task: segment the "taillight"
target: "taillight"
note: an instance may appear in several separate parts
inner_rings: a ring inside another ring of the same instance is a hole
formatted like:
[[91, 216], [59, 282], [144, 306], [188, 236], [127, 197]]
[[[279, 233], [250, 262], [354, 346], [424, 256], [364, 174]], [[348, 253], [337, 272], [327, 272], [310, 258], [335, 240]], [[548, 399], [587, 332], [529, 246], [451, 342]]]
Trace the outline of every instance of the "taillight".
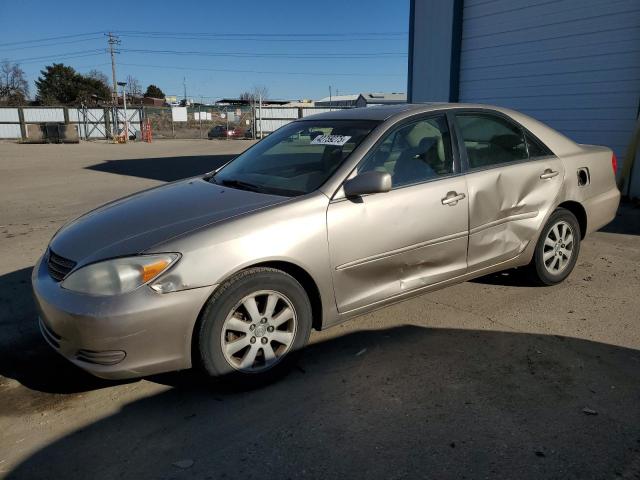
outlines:
[[617, 172], [617, 169], [618, 165], [617, 158], [615, 154], [616, 153], [612, 153], [612, 159], [611, 159], [614, 176]]

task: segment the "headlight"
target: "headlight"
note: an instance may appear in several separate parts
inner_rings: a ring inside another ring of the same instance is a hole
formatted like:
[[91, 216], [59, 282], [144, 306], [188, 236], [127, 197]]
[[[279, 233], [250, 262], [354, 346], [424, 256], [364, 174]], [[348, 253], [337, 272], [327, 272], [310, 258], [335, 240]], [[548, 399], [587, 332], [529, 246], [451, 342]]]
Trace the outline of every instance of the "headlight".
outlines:
[[129, 292], [155, 279], [164, 272], [180, 258], [178, 253], [143, 255], [109, 260], [87, 265], [74, 272], [61, 283], [62, 287], [73, 291], [97, 295], [114, 295]]

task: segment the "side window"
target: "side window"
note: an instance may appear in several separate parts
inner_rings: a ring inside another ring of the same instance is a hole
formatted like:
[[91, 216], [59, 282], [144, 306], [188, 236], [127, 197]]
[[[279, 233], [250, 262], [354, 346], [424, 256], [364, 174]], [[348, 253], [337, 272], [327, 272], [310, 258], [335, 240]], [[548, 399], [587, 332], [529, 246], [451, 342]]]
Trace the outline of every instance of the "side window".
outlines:
[[371, 151], [358, 169], [359, 173], [376, 170], [386, 172], [391, 175], [393, 188], [423, 182], [453, 173], [453, 163], [449, 130], [444, 114], [401, 126], [387, 134], [381, 143]]
[[457, 120], [465, 146], [470, 168], [481, 168], [516, 161], [528, 159], [526, 144], [522, 131], [518, 126], [499, 117], [488, 114], [456, 114]]
[[532, 159], [549, 156], [554, 154], [546, 146], [542, 144], [534, 138], [528, 133], [526, 133], [525, 136], [527, 143], [528, 148], [529, 156]]

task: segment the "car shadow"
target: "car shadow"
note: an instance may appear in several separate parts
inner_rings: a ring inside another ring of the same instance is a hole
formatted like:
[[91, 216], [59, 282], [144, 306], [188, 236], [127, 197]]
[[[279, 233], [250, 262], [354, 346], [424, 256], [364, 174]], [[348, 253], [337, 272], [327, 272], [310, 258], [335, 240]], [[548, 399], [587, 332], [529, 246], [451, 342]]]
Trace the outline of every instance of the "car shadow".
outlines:
[[129, 403], [116, 413], [69, 434], [30, 455], [6, 477], [11, 479], [48, 478], [399, 478], [575, 478], [634, 477], [640, 472], [638, 425], [640, 421], [640, 351], [571, 338], [517, 333], [400, 326], [385, 330], [356, 332], [309, 346], [299, 364], [287, 377], [262, 389], [240, 392], [218, 387], [193, 374], [181, 384], [162, 393]]
[[237, 154], [230, 154], [226, 155], [211, 155], [189, 156], [144, 158], [113, 160], [108, 160], [104, 162], [86, 167], [87, 169], [102, 172], [158, 180], [168, 182], [203, 174], [218, 168], [237, 156]]
[[509, 286], [516, 287], [538, 287], [540, 286], [531, 275], [525, 268], [515, 268], [490, 274], [470, 280], [471, 283], [475, 283], [491, 285]]
[[[78, 393], [110, 386], [115, 383], [96, 378], [75, 366], [51, 349], [41, 336], [37, 322], [37, 314], [31, 293], [30, 278], [32, 268], [30, 267], [0, 276], [0, 376], [17, 381], [33, 393], [28, 395], [31, 400], [37, 397], [36, 392], [42, 392], [56, 394]], [[4, 411], [9, 411], [25, 401], [24, 397], [12, 397], [13, 390], [3, 393], [3, 399], [0, 405], [0, 414]]]

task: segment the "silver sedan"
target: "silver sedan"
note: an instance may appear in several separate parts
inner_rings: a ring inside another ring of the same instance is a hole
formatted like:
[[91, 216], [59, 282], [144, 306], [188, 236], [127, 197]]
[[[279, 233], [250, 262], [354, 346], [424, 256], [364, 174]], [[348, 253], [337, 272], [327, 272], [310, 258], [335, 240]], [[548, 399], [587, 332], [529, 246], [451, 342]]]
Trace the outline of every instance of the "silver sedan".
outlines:
[[55, 236], [34, 269], [32, 278], [42, 334], [51, 346], [75, 364], [102, 378], [128, 378], [199, 366], [209, 375], [247, 382], [264, 381], [283, 371], [307, 341], [312, 329], [324, 329], [387, 304], [504, 269], [523, 266], [543, 286], [564, 281], [576, 263], [582, 238], [613, 220], [620, 199], [615, 182], [616, 156], [606, 147], [580, 145], [530, 117], [502, 108], [477, 105], [422, 104], [354, 109], [316, 115], [287, 124], [215, 172], [148, 190], [100, 207], [65, 225]]

